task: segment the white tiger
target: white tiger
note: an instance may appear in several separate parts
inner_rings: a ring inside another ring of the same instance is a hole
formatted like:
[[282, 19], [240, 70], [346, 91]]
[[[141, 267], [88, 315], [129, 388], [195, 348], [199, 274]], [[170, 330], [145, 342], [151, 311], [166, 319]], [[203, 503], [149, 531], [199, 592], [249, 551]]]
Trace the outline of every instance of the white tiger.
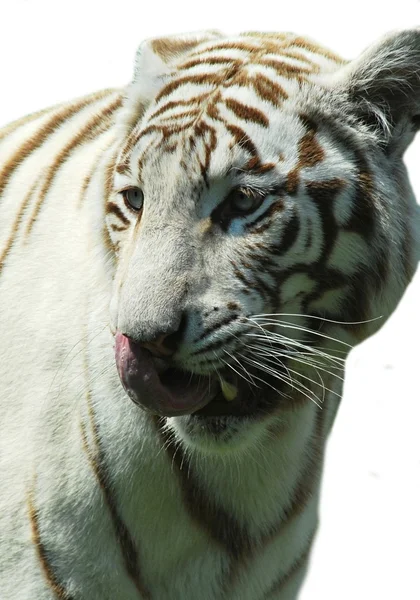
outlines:
[[133, 82], [123, 91], [109, 90], [26, 117], [0, 131], [0, 383], [1, 396], [0, 599], [16, 600], [291, 600], [296, 598], [305, 573], [317, 523], [319, 485], [325, 442], [338, 406], [345, 358], [350, 348], [377, 330], [396, 307], [417, 266], [420, 231], [418, 212], [401, 157], [420, 123], [420, 31], [412, 30], [388, 35], [350, 64], [311, 41], [293, 34], [249, 33], [228, 37], [214, 31], [145, 41], [138, 52]]

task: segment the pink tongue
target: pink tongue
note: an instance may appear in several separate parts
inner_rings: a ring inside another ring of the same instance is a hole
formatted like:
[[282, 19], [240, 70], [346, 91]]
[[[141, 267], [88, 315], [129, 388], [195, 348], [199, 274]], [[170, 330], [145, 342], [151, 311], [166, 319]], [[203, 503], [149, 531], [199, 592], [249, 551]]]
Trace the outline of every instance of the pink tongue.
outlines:
[[194, 377], [187, 387], [176, 385], [169, 387], [163, 386], [153, 362], [152, 355], [148, 351], [132, 341], [126, 336], [119, 332], [115, 335], [115, 353], [118, 372], [122, 383], [127, 394], [134, 402], [150, 412], [164, 416], [172, 416], [192, 413], [207, 404], [210, 399], [208, 383], [204, 379], [199, 383]]

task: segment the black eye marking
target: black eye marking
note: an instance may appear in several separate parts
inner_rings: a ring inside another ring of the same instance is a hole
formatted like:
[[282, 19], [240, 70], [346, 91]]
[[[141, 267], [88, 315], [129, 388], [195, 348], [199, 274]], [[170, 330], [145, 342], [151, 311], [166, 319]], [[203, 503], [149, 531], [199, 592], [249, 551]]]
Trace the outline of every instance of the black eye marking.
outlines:
[[213, 212], [211, 216], [212, 221], [219, 224], [225, 231], [229, 223], [233, 218], [249, 215], [259, 208], [267, 196], [267, 192], [265, 192], [246, 187], [238, 187], [231, 190], [225, 199]]
[[120, 193], [122, 196], [127, 207], [132, 210], [136, 212], [140, 212], [142, 210], [144, 201], [144, 197], [143, 193], [141, 189], [137, 187], [131, 187], [124, 190], [123, 189]]
[[255, 211], [262, 203], [266, 195], [265, 194], [246, 187], [240, 187], [232, 190], [229, 194], [225, 201], [225, 211], [229, 213], [232, 216], [237, 216], [249, 214]]

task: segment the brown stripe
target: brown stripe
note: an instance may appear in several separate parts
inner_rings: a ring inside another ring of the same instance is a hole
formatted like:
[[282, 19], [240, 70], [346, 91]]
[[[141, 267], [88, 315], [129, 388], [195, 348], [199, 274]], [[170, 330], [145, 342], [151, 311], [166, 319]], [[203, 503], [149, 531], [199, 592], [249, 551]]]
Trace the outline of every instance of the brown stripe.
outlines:
[[307, 129], [307, 133], [302, 138], [299, 144], [299, 164], [300, 168], [307, 167], [312, 167], [325, 159], [325, 153], [322, 147], [316, 139], [316, 134], [317, 128], [316, 124], [307, 117], [301, 115], [301, 118]]
[[[108, 164], [104, 170], [104, 193], [103, 193], [105, 205], [105, 214], [113, 204], [119, 211], [122, 216], [122, 220], [128, 224], [129, 222], [118, 206], [109, 200], [111, 196], [113, 187], [113, 177], [115, 162], [118, 156], [118, 152], [112, 156]], [[119, 242], [114, 243], [111, 238], [110, 233], [107, 227], [106, 219], [104, 219], [102, 230], [102, 237], [105, 250], [108, 252], [109, 256], [115, 260], [115, 255], [119, 250]], [[112, 209], [108, 212], [113, 213]]]
[[131, 158], [130, 154], [132, 150], [135, 146], [140, 138], [141, 134], [140, 128], [138, 126], [133, 128], [125, 142], [120, 154], [120, 161], [125, 163], [129, 163]]
[[225, 87], [231, 86], [235, 84], [238, 76], [241, 74], [242, 63], [238, 61], [235, 63], [229, 64], [222, 74], [221, 72], [222, 82]]
[[294, 59], [308, 64], [313, 68], [317, 68], [318, 66], [314, 61], [297, 50], [293, 49], [287, 49], [282, 48], [280, 54], [285, 57]]
[[213, 101], [209, 102], [206, 109], [207, 115], [209, 117], [214, 120], [216, 120], [220, 121], [226, 125], [226, 121], [221, 117], [219, 110], [217, 106], [217, 102], [219, 101], [219, 97], [218, 99], [214, 98]]
[[48, 169], [36, 203], [27, 224], [24, 236], [28, 237], [36, 220], [43, 202], [53, 182], [55, 177], [62, 166], [67, 160], [74, 150], [84, 143], [93, 139], [98, 135], [106, 131], [112, 117], [116, 110], [121, 107], [122, 98], [119, 96], [92, 118], [88, 122], [62, 149], [51, 164]]
[[259, 74], [249, 79], [249, 83], [252, 87], [257, 95], [264, 101], [267, 101], [276, 107], [280, 106], [282, 100], [288, 99], [288, 95], [282, 87], [264, 75]]
[[[208, 140], [204, 142], [205, 150], [205, 155], [204, 164], [200, 162], [200, 167], [202, 176], [208, 188], [207, 172], [209, 168], [212, 154], [217, 146], [217, 135], [215, 129], [204, 121], [199, 121], [194, 128], [194, 133], [197, 138], [201, 138], [204, 140], [207, 136]], [[190, 147], [193, 150], [196, 146], [195, 138], [191, 135], [189, 139]]]
[[322, 56], [340, 64], [346, 63], [348, 61], [343, 60], [340, 56], [334, 53], [330, 50], [320, 46], [306, 39], [301, 37], [297, 37], [291, 41], [290, 46], [295, 46], [301, 48], [318, 55]]
[[11, 232], [4, 248], [0, 256], [0, 275], [4, 266], [8, 255], [12, 247], [21, 224], [24, 213], [29, 202], [37, 187], [39, 182], [39, 177], [28, 191], [19, 209], [14, 222], [11, 228]]
[[94, 162], [91, 169], [85, 177], [82, 186], [79, 197], [78, 208], [81, 207], [90, 183], [93, 177], [96, 173], [96, 171], [103, 157], [104, 153], [111, 147], [115, 140], [112, 140], [105, 148], [100, 150], [98, 156]]
[[276, 71], [278, 75], [289, 78], [294, 77], [299, 78], [311, 74], [314, 70], [307, 68], [290, 64], [281, 60], [281, 56], [279, 56], [279, 59], [273, 59], [263, 58], [258, 62], [263, 66], [271, 68]]
[[244, 104], [235, 100], [231, 98], [225, 99], [225, 104], [228, 109], [235, 113], [237, 117], [244, 120], [253, 122], [266, 128], [269, 127], [269, 121], [265, 114], [261, 111], [257, 109]]
[[125, 216], [118, 205], [113, 202], [108, 202], [106, 205], [106, 213], [108, 214], [112, 214], [114, 215], [127, 226], [130, 224], [130, 220]]
[[198, 112], [197, 109], [191, 109], [191, 110], [173, 114], [167, 117], [160, 120], [159, 122], [159, 126], [171, 125], [172, 122], [177, 120], [180, 119], [190, 118], [196, 116]]
[[298, 148], [299, 155], [297, 165], [288, 173], [287, 177], [286, 190], [288, 194], [292, 195], [297, 193], [299, 186], [301, 169], [314, 166], [325, 159], [325, 153], [322, 147], [316, 139], [317, 125], [310, 118], [305, 115], [300, 115], [300, 118], [307, 131], [300, 140]]
[[102, 238], [104, 247], [109, 256], [114, 258], [115, 260], [115, 253], [118, 252], [119, 248], [119, 242], [115, 242], [115, 245], [111, 238], [106, 224], [104, 221], [102, 229]]
[[302, 553], [299, 558], [295, 561], [288, 571], [275, 581], [264, 597], [264, 600], [269, 600], [277, 597], [284, 589], [294, 576], [298, 574], [300, 570], [306, 566], [309, 557], [316, 531], [314, 531], [310, 536]]
[[127, 230], [127, 226], [119, 226], [113, 223], [110, 225], [110, 229], [115, 232], [120, 232], [125, 231]]
[[341, 57], [329, 50], [307, 39], [288, 33], [280, 34], [276, 34], [260, 32], [246, 32], [240, 35], [262, 38], [265, 45], [267, 40], [271, 42], [274, 41], [277, 45], [279, 53], [283, 53], [287, 48], [287, 53], [294, 51], [294, 48], [306, 50], [312, 53], [329, 59], [340, 64], [347, 63]]
[[214, 37], [204, 37], [197, 39], [188, 40], [176, 38], [162, 38], [151, 40], [151, 49], [162, 58], [166, 62], [190, 51], [199, 45], [211, 40]]
[[166, 140], [171, 136], [180, 133], [184, 131], [190, 127], [195, 123], [195, 118], [189, 121], [181, 124], [175, 125], [165, 125], [153, 124], [148, 126], [140, 132], [139, 138], [143, 136], [147, 135], [151, 133], [158, 133], [162, 134], [162, 139], [156, 147], [158, 147], [162, 142]]
[[115, 170], [118, 173], [124, 175], [129, 174], [131, 173], [130, 164], [130, 163], [127, 156], [125, 161], [120, 163], [116, 165]]
[[102, 157], [103, 156], [99, 155], [88, 173], [85, 177], [83, 181], [80, 193], [77, 207], [80, 209], [82, 205], [85, 198], [86, 193], [97, 167]]
[[178, 68], [180, 71], [189, 69], [198, 66], [207, 65], [211, 66], [218, 65], [231, 65], [235, 64], [239, 67], [243, 62], [227, 57], [218, 57], [210, 56], [207, 58], [199, 58], [190, 60], [180, 65]]
[[54, 133], [59, 129], [61, 125], [86, 107], [103, 98], [115, 92], [112, 90], [105, 90], [84, 98], [73, 104], [66, 106], [57, 113], [53, 114], [46, 124], [32, 137], [24, 142], [20, 148], [15, 152], [0, 172], [0, 197], [4, 191], [13, 174], [16, 170], [29, 155], [41, 146]]
[[107, 202], [112, 194], [114, 182], [114, 175], [115, 163], [117, 158], [118, 152], [112, 156], [109, 163], [107, 165], [104, 170], [104, 201]]
[[224, 74], [220, 74], [206, 73], [208, 74], [203, 74], [188, 76], [177, 78], [166, 85], [158, 94], [155, 99], [156, 104], [163, 98], [169, 95], [178, 88], [188, 84], [199, 85], [211, 85], [216, 86], [223, 82], [223, 78]]
[[35, 507], [34, 498], [34, 490], [32, 489], [28, 492], [27, 501], [29, 518], [31, 529], [32, 539], [43, 573], [48, 585], [57, 599], [62, 600], [72, 600], [73, 598], [66, 590], [62, 583], [59, 580], [48, 555], [48, 552], [41, 538], [39, 522], [39, 514]]
[[263, 174], [272, 170], [276, 167], [276, 163], [266, 163], [262, 164], [257, 157], [252, 157], [247, 163], [244, 167], [245, 170], [252, 171], [253, 174]]
[[192, 57], [200, 56], [200, 55], [209, 53], [210, 54], [215, 51], [232, 50], [237, 50], [244, 51], [249, 53], [260, 52], [265, 49], [261, 45], [257, 44], [251, 44], [244, 41], [238, 41], [223, 41], [216, 43], [210, 47], [196, 52], [192, 53]]
[[231, 557], [236, 560], [249, 553], [252, 546], [252, 542], [245, 528], [241, 526], [234, 516], [229, 514], [222, 506], [218, 504], [216, 499], [210, 496], [202, 487], [192, 468], [189, 457], [177, 443], [173, 434], [164, 427], [164, 419], [157, 417], [153, 417], [153, 421], [163, 445], [168, 454], [171, 465], [176, 467], [176, 473], [179, 480], [185, 508], [190, 517], [208, 534], [211, 539], [228, 552]]
[[257, 157], [259, 162], [259, 160], [257, 148], [247, 134], [239, 127], [235, 125], [230, 124], [226, 124], [226, 128], [233, 137], [236, 144], [250, 153], [252, 157]]
[[99, 428], [96, 423], [90, 396], [90, 392], [88, 388], [86, 398], [90, 423], [94, 439], [95, 451], [90, 448], [87, 437], [85, 425], [81, 422], [82, 445], [102, 492], [109, 511], [115, 535], [119, 544], [122, 556], [127, 573], [142, 598], [149, 600], [151, 595], [144, 582], [139, 567], [138, 552], [134, 541], [126, 525], [119, 514], [114, 496], [112, 490], [112, 485], [109, 474], [106, 467], [106, 462], [101, 445]]
[[54, 111], [57, 107], [54, 106], [25, 116], [16, 120], [9, 124], [3, 127], [0, 131], [0, 141], [12, 134], [21, 127], [41, 117], [50, 112]]
[[249, 171], [253, 171], [253, 172], [260, 169], [262, 165], [261, 165], [259, 160], [258, 157], [253, 156], [251, 159], [249, 159], [244, 168]]
[[164, 104], [158, 109], [150, 115], [149, 121], [150, 121], [173, 108], [177, 108], [181, 106], [188, 106], [201, 103], [208, 99], [210, 95], [209, 93], [206, 93], [191, 97], [187, 100], [170, 101]]
[[187, 131], [191, 127], [195, 124], [197, 118], [193, 117], [195, 118], [191, 120], [178, 125], [167, 126], [163, 126], [159, 129], [162, 136], [161, 140], [155, 145], [155, 150], [162, 146], [173, 145], [173, 140], [171, 143], [170, 138], [174, 136]]

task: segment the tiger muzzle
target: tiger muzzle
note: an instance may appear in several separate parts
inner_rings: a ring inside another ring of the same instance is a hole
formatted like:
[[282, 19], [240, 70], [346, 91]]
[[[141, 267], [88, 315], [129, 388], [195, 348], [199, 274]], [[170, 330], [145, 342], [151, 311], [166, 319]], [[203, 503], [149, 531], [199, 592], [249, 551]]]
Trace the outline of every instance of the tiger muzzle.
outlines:
[[141, 344], [118, 331], [115, 337], [115, 355], [117, 368], [121, 382], [127, 394], [134, 403], [147, 411], [156, 415], [169, 417], [193, 414], [198, 417], [214, 417], [227, 416], [244, 417], [258, 413], [264, 406], [261, 402], [261, 396], [252, 389], [247, 381], [223, 369], [207, 376], [199, 375], [177, 368], [170, 367], [162, 368], [162, 362]]
[[129, 397], [138, 405], [150, 412], [163, 416], [173, 416], [189, 414], [205, 406], [217, 394], [218, 390], [214, 384], [209, 384], [208, 378], [191, 377], [190, 373], [177, 370], [172, 376], [159, 373], [152, 353], [140, 344], [133, 341], [119, 331], [115, 337], [115, 353], [118, 372], [123, 386]]

